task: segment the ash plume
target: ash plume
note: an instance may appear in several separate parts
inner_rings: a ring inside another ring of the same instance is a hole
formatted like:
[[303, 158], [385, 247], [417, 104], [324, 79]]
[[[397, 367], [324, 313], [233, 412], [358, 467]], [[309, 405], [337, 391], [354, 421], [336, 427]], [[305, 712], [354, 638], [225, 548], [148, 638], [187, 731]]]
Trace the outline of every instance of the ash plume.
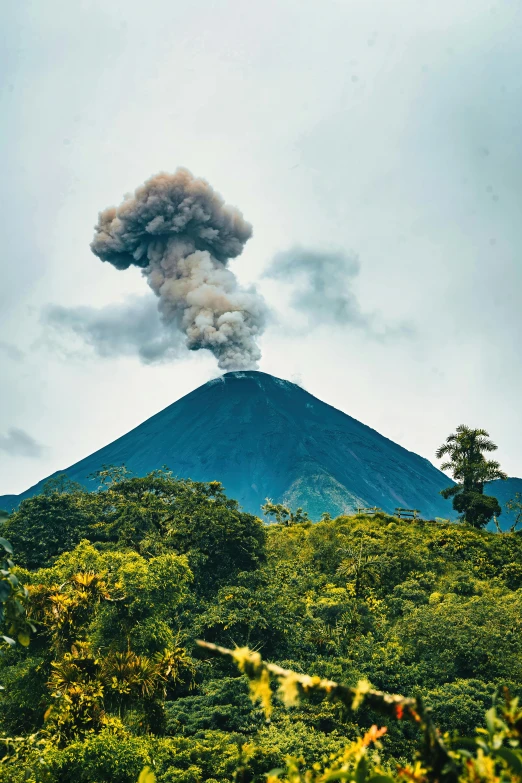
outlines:
[[111, 207], [100, 213], [91, 247], [93, 254], [122, 271], [132, 265], [142, 269], [149, 285], [159, 299], [159, 312], [164, 323], [181, 331], [185, 336], [186, 347], [191, 350], [208, 349], [216, 356], [220, 368], [230, 370], [256, 368], [261, 353], [255, 339], [263, 332], [266, 318], [266, 308], [262, 298], [253, 288], [241, 289], [234, 274], [227, 266], [229, 260], [240, 255], [245, 244], [252, 234], [252, 228], [237, 209], [226, 204], [204, 179], [195, 178], [188, 170], [180, 168], [174, 174], [160, 173], [147, 181], [117, 207]]

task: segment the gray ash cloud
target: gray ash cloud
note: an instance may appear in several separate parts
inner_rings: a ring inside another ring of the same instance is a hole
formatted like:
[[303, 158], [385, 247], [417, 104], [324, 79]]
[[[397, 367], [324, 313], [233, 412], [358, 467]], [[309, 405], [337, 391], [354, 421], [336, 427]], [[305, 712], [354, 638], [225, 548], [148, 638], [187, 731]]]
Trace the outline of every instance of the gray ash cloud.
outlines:
[[252, 234], [252, 228], [237, 209], [226, 204], [204, 179], [195, 178], [187, 169], [179, 169], [173, 174], [160, 173], [150, 179], [117, 207], [111, 207], [100, 213], [91, 247], [96, 256], [121, 270], [136, 266], [142, 269], [149, 285], [158, 298], [158, 307], [163, 323], [182, 333], [187, 348], [191, 350], [208, 349], [216, 356], [220, 368], [228, 370], [255, 368], [260, 357], [257, 339], [264, 329], [266, 317], [266, 307], [262, 298], [253, 288], [243, 289], [227, 265], [229, 260], [240, 255], [245, 244]]

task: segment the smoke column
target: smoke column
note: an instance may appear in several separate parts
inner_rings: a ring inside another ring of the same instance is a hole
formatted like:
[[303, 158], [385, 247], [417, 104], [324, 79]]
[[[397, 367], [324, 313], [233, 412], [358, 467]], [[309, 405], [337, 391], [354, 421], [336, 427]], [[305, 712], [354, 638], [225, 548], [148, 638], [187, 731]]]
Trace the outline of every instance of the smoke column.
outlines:
[[266, 306], [261, 296], [253, 289], [241, 289], [234, 274], [227, 266], [229, 259], [237, 257], [252, 234], [252, 228], [237, 209], [226, 204], [205, 180], [194, 177], [188, 170], [180, 168], [173, 174], [161, 173], [148, 180], [117, 207], [111, 207], [100, 213], [91, 247], [94, 254], [122, 271], [133, 265], [141, 268], [150, 286], [159, 299], [159, 311], [165, 323], [176, 327], [185, 334], [189, 350], [208, 349], [216, 356], [220, 368], [228, 370], [255, 368], [260, 357], [256, 339], [263, 331], [266, 318]]

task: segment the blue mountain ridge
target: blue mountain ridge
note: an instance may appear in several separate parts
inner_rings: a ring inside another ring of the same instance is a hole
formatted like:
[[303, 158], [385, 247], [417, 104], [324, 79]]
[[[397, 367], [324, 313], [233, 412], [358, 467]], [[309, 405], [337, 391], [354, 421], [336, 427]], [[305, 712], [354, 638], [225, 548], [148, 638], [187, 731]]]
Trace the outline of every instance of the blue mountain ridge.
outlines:
[[[108, 445], [53, 476], [63, 472], [90, 489], [96, 486], [91, 476], [104, 465], [124, 465], [134, 474], [141, 475], [166, 465], [176, 476], [201, 481], [219, 480], [223, 484], [228, 495], [237, 499], [245, 510], [258, 515], [266, 498], [295, 507], [301, 506], [316, 520], [324, 511], [333, 515], [375, 505], [390, 513], [398, 506], [419, 509], [424, 518], [455, 518], [450, 502], [444, 500], [438, 493], [453, 482], [426, 459], [400, 446], [357, 420], [316, 398], [296, 384], [256, 371], [228, 373], [201, 386]], [[19, 495], [0, 496], [0, 508], [10, 511], [17, 507], [21, 500], [39, 493], [47, 478]]]

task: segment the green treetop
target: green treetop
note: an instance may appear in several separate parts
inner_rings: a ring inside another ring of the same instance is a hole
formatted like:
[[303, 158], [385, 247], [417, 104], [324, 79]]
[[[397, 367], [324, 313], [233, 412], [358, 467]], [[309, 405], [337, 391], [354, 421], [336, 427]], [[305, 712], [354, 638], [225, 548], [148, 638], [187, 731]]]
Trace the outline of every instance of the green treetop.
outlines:
[[472, 429], [465, 425], [459, 425], [436, 452], [437, 458], [447, 458], [440, 468], [451, 472], [456, 484], [442, 491], [443, 498], [453, 497], [453, 508], [461, 514], [461, 519], [478, 528], [486, 526], [493, 516], [498, 516], [502, 511], [496, 498], [483, 495], [486, 482], [498, 479], [506, 479], [507, 475], [501, 470], [498, 461], [486, 459], [485, 454], [495, 451], [497, 447], [489, 438], [489, 433], [483, 429]]

